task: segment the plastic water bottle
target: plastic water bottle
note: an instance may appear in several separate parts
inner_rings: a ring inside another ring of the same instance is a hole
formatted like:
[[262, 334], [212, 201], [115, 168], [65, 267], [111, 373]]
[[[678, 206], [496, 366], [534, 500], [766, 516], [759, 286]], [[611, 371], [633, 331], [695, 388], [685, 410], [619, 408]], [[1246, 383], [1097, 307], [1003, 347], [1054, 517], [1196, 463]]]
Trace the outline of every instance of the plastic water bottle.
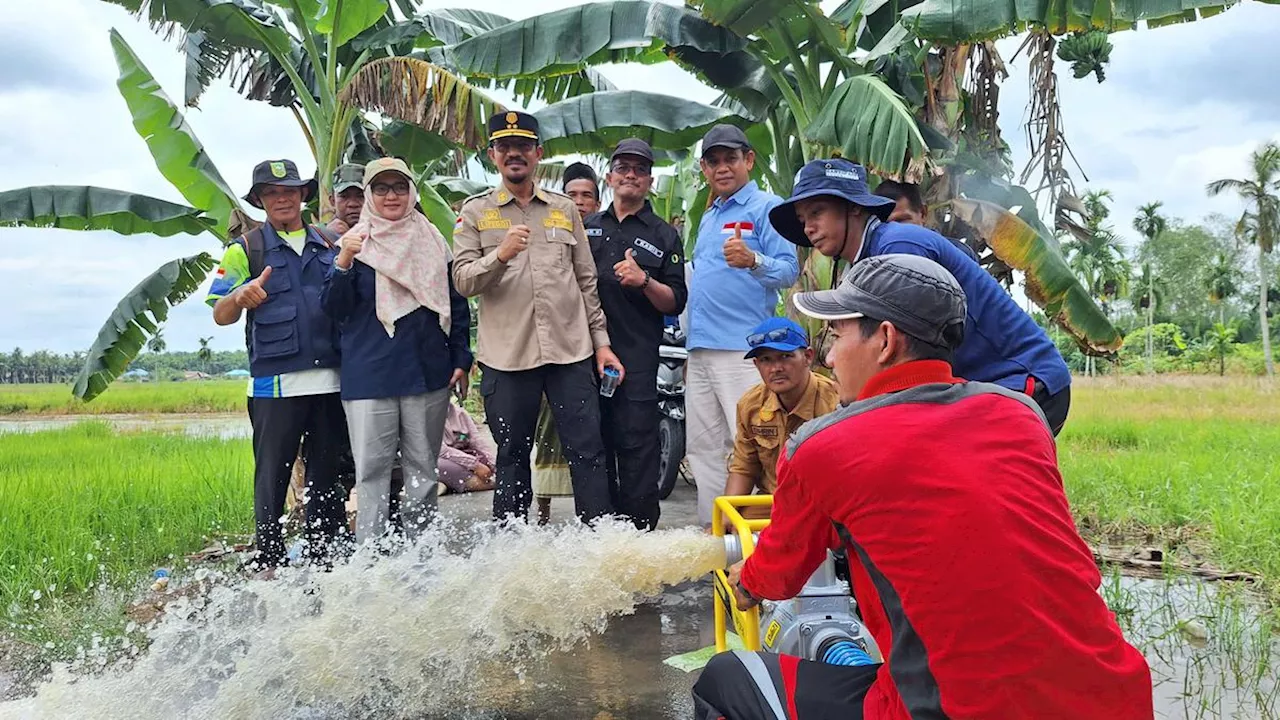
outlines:
[[600, 395], [604, 397], [612, 397], [620, 381], [621, 377], [619, 370], [611, 366], [606, 366], [600, 384]]
[[864, 666], [877, 664], [868, 653], [852, 641], [843, 641], [834, 644], [824, 653], [822, 661], [828, 664], [846, 666]]

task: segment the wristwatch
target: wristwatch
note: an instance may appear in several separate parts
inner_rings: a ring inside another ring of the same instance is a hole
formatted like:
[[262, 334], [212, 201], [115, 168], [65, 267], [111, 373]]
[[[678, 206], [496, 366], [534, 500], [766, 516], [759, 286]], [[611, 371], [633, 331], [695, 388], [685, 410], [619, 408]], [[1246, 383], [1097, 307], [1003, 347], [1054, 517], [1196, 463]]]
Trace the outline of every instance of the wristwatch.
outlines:
[[758, 252], [753, 252], [754, 260], [754, 264], [748, 269], [753, 270], [758, 268], [761, 264], [763, 260], [763, 256]]

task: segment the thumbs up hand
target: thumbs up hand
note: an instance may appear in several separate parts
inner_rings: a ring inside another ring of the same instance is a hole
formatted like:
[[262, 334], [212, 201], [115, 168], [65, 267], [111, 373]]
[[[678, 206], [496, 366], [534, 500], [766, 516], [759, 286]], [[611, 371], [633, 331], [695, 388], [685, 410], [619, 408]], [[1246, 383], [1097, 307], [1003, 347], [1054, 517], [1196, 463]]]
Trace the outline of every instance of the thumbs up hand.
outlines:
[[635, 260], [634, 250], [628, 248], [625, 252], [625, 259], [615, 264], [613, 269], [616, 277], [623, 287], [638, 288], [642, 287], [648, 276]]
[[742, 239], [741, 228], [741, 223], [736, 223], [734, 227], [734, 235], [724, 243], [723, 253], [728, 265], [741, 269], [749, 269], [755, 266], [756, 262], [755, 254]]
[[242, 309], [255, 309], [267, 300], [268, 296], [264, 288], [265, 283], [269, 278], [273, 270], [272, 266], [266, 266], [260, 275], [239, 288], [235, 295], [235, 305]]

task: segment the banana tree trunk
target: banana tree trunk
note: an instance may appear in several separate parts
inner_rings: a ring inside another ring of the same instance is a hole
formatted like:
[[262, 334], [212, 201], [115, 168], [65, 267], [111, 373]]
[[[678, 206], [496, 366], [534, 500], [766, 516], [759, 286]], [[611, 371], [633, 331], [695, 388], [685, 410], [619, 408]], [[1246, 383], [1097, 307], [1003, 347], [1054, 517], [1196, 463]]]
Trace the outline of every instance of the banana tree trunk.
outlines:
[[1268, 305], [1267, 300], [1268, 278], [1266, 267], [1267, 254], [1263, 250], [1259, 242], [1259, 252], [1258, 265], [1260, 290], [1259, 309], [1262, 343], [1264, 355], [1265, 366], [1268, 377], [1274, 377], [1275, 371], [1270, 340], [1267, 312]]

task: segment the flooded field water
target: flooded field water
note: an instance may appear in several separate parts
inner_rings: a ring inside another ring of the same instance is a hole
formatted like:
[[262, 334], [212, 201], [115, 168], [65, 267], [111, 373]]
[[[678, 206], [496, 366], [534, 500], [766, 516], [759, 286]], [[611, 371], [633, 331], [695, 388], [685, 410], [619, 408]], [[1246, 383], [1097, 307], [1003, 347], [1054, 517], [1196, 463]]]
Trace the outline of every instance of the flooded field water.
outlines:
[[[665, 720], [691, 717], [690, 688], [697, 676], [662, 664], [664, 659], [712, 645], [711, 593], [705, 572], [721, 561], [719, 544], [695, 530], [665, 529], [647, 536], [619, 526], [593, 533], [568, 525], [498, 534], [475, 523], [488, 515], [490, 495], [443, 497], [442, 510], [450, 523], [418, 548], [396, 556], [360, 559], [329, 574], [294, 570], [271, 582], [228, 579], [203, 597], [173, 605], [160, 624], [87, 647], [72, 665], [60, 666], [25, 699], [0, 704], [0, 718], [441, 718], [527, 720], [560, 718]], [[1109, 575], [1102, 590], [1130, 639], [1151, 662], [1159, 718], [1280, 718], [1274, 615], [1239, 586], [1209, 584], [1185, 578], [1151, 580]], [[159, 429], [201, 436], [248, 437], [248, 424], [241, 415], [180, 417], [96, 416], [122, 429]], [[664, 506], [663, 526], [678, 527], [692, 522], [697, 491], [682, 483]], [[0, 421], [0, 432], [35, 431], [75, 420]], [[560, 520], [573, 516], [570, 499], [556, 499], [553, 512]], [[177, 579], [178, 584], [219, 578], [205, 571]]]

